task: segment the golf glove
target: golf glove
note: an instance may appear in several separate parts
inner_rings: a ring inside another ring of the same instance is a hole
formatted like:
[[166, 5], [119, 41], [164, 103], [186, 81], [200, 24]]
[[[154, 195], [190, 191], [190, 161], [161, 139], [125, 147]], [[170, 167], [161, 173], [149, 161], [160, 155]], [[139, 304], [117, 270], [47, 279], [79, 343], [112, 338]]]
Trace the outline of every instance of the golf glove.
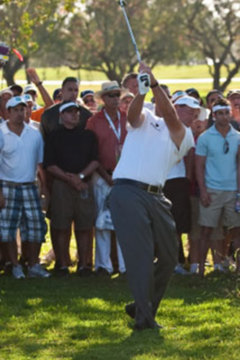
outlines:
[[142, 95], [146, 94], [149, 91], [150, 87], [150, 75], [146, 73], [139, 73], [137, 79], [138, 81], [139, 93]]

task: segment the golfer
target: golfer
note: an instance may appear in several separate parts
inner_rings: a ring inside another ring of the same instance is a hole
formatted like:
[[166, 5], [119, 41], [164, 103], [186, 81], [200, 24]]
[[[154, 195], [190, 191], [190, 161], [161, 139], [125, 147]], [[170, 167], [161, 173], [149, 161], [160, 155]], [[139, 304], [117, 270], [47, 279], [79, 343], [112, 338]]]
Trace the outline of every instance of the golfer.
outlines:
[[[180, 160], [194, 144], [191, 130], [186, 128], [179, 119], [175, 110], [165, 93], [158, 84], [150, 69], [144, 63], [140, 63], [139, 71], [150, 75], [150, 86], [156, 101], [156, 107], [160, 108], [164, 118], [157, 117], [143, 106], [145, 95], [137, 94], [130, 105], [128, 113], [128, 132], [118, 164], [113, 174], [114, 184], [110, 196], [110, 205], [113, 221], [125, 261], [130, 288], [135, 301], [130, 304], [126, 305], [126, 311], [129, 316], [135, 319], [135, 329], [140, 330], [148, 328], [160, 328], [155, 319], [158, 307], [177, 261], [178, 249], [175, 224], [170, 211], [171, 203], [163, 196], [162, 189], [168, 173], [172, 166]], [[142, 84], [138, 83], [140, 89]]]

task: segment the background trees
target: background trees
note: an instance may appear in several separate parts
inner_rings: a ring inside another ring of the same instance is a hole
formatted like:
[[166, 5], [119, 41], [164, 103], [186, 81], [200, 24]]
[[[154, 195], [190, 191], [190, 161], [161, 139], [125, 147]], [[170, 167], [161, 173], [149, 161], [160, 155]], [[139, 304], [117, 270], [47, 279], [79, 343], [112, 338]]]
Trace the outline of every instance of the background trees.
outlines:
[[[110, 79], [120, 80], [125, 73], [133, 70], [138, 62], [129, 36], [123, 15], [117, 1], [109, 0], [51, 0], [2, 0], [0, 4], [0, 20], [1, 40], [18, 49], [23, 54], [25, 67], [31, 59], [39, 66], [52, 66], [67, 65], [71, 68], [102, 71]], [[205, 62], [213, 79], [213, 87], [223, 90], [227, 87], [240, 68], [240, 0], [129, 0], [126, 8], [137, 42], [142, 58], [152, 67], [160, 63], [175, 63], [192, 61], [199, 62]], [[9, 62], [4, 68], [4, 76], [9, 84], [13, 82], [15, 72], [23, 65], [12, 53]], [[227, 71], [227, 78], [225, 82], [220, 80], [223, 69]]]
[[[183, 19], [183, 33], [185, 37], [196, 51], [205, 61], [209, 68], [209, 72], [213, 79], [213, 88], [219, 89], [224, 91], [230, 83], [232, 79], [238, 72], [240, 68], [240, 5], [239, 0], [214, 0], [207, 5], [201, 0], [195, 0], [194, 2], [182, 0], [181, 5], [185, 15]], [[221, 82], [221, 75], [224, 67], [227, 73], [226, 80]]]
[[14, 83], [14, 75], [23, 65], [27, 67], [30, 59], [32, 59], [39, 49], [45, 47], [49, 40], [49, 36], [58, 29], [60, 28], [67, 15], [73, 8], [74, 1], [70, 0], [40, 0], [3, 0], [0, 4], [0, 28], [1, 40], [8, 44], [12, 50], [12, 48], [17, 48], [23, 56], [23, 63], [11, 52], [10, 53], [9, 61], [7, 63], [3, 68], [3, 75], [9, 85], [10, 84]]

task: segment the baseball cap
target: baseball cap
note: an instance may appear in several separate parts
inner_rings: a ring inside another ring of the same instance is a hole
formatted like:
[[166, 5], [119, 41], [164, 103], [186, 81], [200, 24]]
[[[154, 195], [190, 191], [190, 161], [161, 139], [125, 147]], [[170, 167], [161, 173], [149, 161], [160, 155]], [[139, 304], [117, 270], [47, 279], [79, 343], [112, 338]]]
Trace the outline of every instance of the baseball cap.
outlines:
[[185, 105], [191, 108], [198, 109], [200, 109], [200, 105], [199, 101], [195, 98], [190, 96], [183, 96], [176, 100], [177, 101], [173, 104], [176, 105]]
[[197, 97], [201, 98], [200, 97], [198, 90], [194, 88], [189, 88], [185, 90], [188, 95], [193, 95], [194, 93]]
[[25, 94], [22, 96], [24, 100], [26, 103], [29, 102], [33, 102], [33, 99], [31, 95], [29, 94]]
[[23, 90], [23, 89], [20, 85], [16, 84], [11, 84], [13, 85], [9, 86], [9, 89], [13, 91], [15, 90], [16, 91], [20, 94], [22, 94]]
[[80, 97], [83, 99], [87, 96], [91, 95], [94, 96], [94, 91], [92, 90], [85, 90], [80, 93]]
[[59, 109], [59, 113], [61, 113], [65, 111], [70, 108], [74, 107], [78, 109], [79, 109], [79, 105], [77, 103], [73, 102], [65, 102], [64, 104], [63, 102]]
[[227, 95], [227, 98], [228, 100], [231, 96], [236, 94], [240, 96], [240, 89], [232, 89], [234, 90], [230, 90]]
[[21, 96], [15, 96], [8, 100], [8, 102], [6, 104], [6, 108], [8, 109], [14, 107], [15, 107], [21, 104], [25, 106], [26, 106], [26, 103], [23, 97]]
[[24, 95], [25, 94], [29, 92], [32, 91], [36, 93], [37, 93], [37, 91], [36, 87], [32, 84], [27, 84], [29, 85], [26, 85], [23, 91]]
[[8, 94], [12, 96], [13, 96], [13, 92], [8, 88], [6, 88], [0, 91], [0, 97], [4, 94]]
[[177, 99], [183, 96], [186, 96], [187, 94], [186, 92], [182, 90], [177, 90], [179, 91], [175, 91], [172, 95], [172, 98], [171, 99], [173, 103], [175, 103]]

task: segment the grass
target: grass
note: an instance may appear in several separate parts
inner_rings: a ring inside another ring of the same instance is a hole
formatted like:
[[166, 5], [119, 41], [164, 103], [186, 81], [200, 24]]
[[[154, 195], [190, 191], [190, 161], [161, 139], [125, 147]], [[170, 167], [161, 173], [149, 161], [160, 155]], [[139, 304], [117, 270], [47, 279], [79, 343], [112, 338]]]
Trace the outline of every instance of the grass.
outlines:
[[100, 277], [78, 278], [74, 273], [68, 278], [28, 279], [21, 281], [16, 281], [10, 277], [0, 276], [0, 360], [25, 360], [29, 359], [48, 360], [113, 360], [157, 360], [161, 359], [174, 360], [216, 360], [239, 360], [240, 308], [240, 279], [234, 274], [218, 274], [210, 272], [204, 280], [196, 277], [183, 277], [174, 275], [158, 313], [157, 320], [166, 327], [161, 331], [147, 330], [140, 332], [132, 331], [133, 322], [123, 311], [125, 303], [131, 301], [126, 278], [114, 276], [110, 278]]

